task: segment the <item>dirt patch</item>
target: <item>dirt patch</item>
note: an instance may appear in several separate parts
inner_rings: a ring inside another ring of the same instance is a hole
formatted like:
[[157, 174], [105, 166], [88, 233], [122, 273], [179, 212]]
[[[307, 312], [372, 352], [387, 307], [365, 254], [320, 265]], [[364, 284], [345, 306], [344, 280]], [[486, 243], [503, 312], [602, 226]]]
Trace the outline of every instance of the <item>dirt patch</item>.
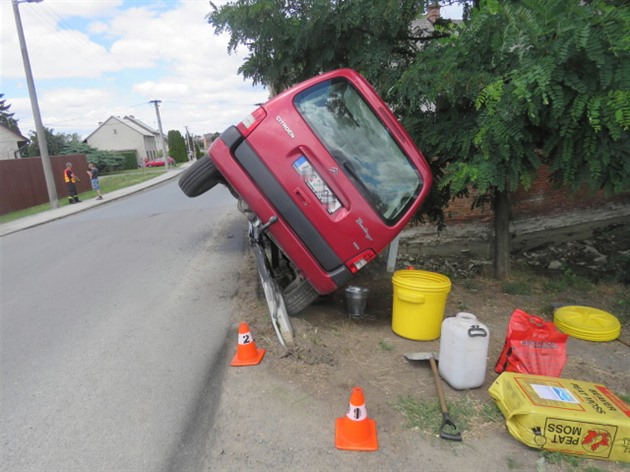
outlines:
[[[233, 316], [233, 322], [247, 321], [258, 345], [268, 349], [264, 364], [255, 374], [264, 389], [272, 391], [288, 388], [297, 390], [295, 405], [311, 405], [318, 413], [333, 417], [344, 415], [352, 386], [360, 386], [364, 389], [369, 417], [377, 418], [379, 435], [386, 436], [398, 459], [402, 454], [410, 461], [422, 451], [421, 443], [435, 450], [434, 464], [425, 470], [453, 470], [446, 467], [460, 455], [460, 459], [474, 465], [469, 470], [540, 470], [541, 460], [548, 470], [585, 470], [588, 466], [603, 470], [622, 470], [623, 466], [603, 461], [585, 461], [571, 469], [565, 464], [545, 464], [539, 451], [523, 446], [510, 436], [487, 390], [497, 376], [493, 369], [503, 344], [508, 321], [515, 308], [551, 320], [553, 303], [558, 302], [592, 306], [614, 313], [620, 308], [619, 300], [624, 288], [616, 284], [580, 285], [572, 278], [565, 284], [559, 284], [560, 276], [549, 279], [530, 271], [520, 275], [512, 293], [505, 293], [506, 284], [482, 275], [483, 271], [459, 276], [454, 267], [471, 267], [463, 261], [449, 261], [453, 285], [447, 301], [446, 316], [452, 316], [461, 311], [473, 312], [490, 331], [489, 358], [485, 383], [481, 388], [461, 391], [444, 384], [445, 395], [453, 416], [465, 439], [461, 447], [435, 438], [441, 420], [433, 377], [428, 362], [409, 362], [402, 355], [408, 352], [439, 352], [439, 340], [426, 342], [414, 341], [397, 336], [391, 329], [393, 293], [391, 275], [377, 266], [365, 268], [352, 283], [370, 289], [365, 317], [351, 319], [347, 314], [344, 289], [322, 298], [291, 320], [295, 333], [295, 344], [287, 349], [280, 345], [270, 322], [266, 302], [258, 297], [258, 277], [253, 259], [246, 257], [241, 276], [241, 287]], [[570, 338], [567, 344], [568, 361], [562, 377], [600, 383], [626, 398], [630, 393], [630, 338], [627, 325], [619, 341], [591, 342]], [[434, 422], [412, 426], [400, 405], [408, 400], [435, 405]], [[282, 422], [298, 443], [306, 443], [308, 449], [312, 436], [298, 429], [292, 433], [295, 419], [283, 418]], [[227, 382], [242, 381], [245, 373], [229, 371]], [[381, 455], [372, 468], [361, 465], [366, 470], [382, 470], [384, 459]], [[355, 470], [358, 464], [354, 463], [337, 470]], [[323, 453], [313, 444], [312, 458]], [[413, 470], [410, 466], [400, 465], [396, 470]], [[232, 397], [224, 400], [228, 406], [237, 399]], [[220, 459], [228, 448], [223, 442]], [[271, 454], [257, 447], [261, 455]], [[265, 470], [265, 462], [257, 462], [261, 468]], [[224, 460], [219, 465], [226, 466], [231, 462]], [[303, 448], [299, 454], [309, 455]], [[400, 264], [408, 263], [403, 256]]]

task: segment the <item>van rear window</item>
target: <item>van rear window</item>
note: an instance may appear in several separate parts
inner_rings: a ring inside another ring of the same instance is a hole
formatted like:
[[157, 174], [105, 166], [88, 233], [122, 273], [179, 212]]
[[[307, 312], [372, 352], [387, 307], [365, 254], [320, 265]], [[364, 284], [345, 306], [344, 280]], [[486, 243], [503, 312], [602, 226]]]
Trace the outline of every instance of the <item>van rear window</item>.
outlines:
[[319, 84], [297, 95], [294, 100], [294, 104], [301, 115], [332, 156], [384, 220], [387, 224], [393, 224], [401, 217], [419, 194], [423, 184], [420, 174], [379, 118], [357, 90], [345, 78], [337, 78]]

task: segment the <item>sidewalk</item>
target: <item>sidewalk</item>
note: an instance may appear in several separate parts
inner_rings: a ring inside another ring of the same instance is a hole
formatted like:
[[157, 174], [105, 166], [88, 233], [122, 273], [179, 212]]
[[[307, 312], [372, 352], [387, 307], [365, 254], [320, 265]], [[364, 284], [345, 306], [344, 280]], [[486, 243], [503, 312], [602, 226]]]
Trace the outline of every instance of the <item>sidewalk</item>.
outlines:
[[166, 173], [141, 183], [105, 194], [103, 200], [90, 199], [79, 202], [79, 203], [45, 211], [6, 223], [0, 225], [0, 237], [55, 220], [77, 213], [84, 211], [99, 205], [106, 204], [131, 194], [156, 185], [179, 176], [186, 169], [193, 163], [187, 162], [175, 168], [170, 167]]

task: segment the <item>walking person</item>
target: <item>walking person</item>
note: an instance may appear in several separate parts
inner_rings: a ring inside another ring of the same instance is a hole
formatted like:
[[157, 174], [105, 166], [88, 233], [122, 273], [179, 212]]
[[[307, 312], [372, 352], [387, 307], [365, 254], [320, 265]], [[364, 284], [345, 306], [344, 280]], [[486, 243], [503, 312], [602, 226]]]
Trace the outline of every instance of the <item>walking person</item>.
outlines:
[[66, 162], [66, 167], [64, 171], [64, 178], [67, 185], [69, 195], [68, 196], [69, 203], [72, 204], [77, 203], [81, 201], [78, 196], [76, 186], [76, 182], [81, 180], [77, 177], [72, 168], [72, 164], [70, 162]]
[[99, 170], [94, 164], [90, 163], [88, 165], [88, 170], [86, 171], [90, 178], [91, 184], [94, 191], [96, 192], [97, 196], [96, 200], [104, 200], [101, 194], [99, 176]]

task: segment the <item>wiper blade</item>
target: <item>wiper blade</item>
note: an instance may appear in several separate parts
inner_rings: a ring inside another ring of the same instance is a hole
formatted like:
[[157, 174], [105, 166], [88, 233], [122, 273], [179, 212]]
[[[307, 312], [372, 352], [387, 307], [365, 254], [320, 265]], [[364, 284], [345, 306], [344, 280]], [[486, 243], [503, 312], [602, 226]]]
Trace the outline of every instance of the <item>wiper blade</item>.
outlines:
[[343, 159], [342, 162], [341, 162], [344, 168], [356, 181], [361, 182], [355, 169], [353, 164], [348, 160]]

